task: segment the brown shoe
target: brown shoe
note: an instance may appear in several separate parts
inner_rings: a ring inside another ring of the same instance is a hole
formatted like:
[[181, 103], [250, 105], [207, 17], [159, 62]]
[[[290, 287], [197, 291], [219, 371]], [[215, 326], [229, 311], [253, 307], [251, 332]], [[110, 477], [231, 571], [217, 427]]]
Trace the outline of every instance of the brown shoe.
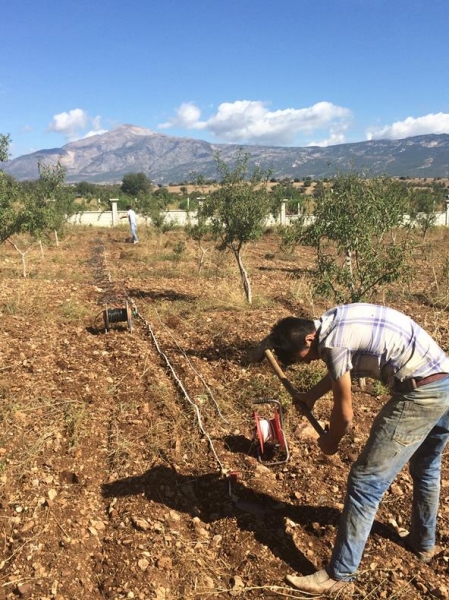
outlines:
[[339, 595], [344, 595], [353, 593], [354, 584], [350, 581], [344, 580], [335, 580], [329, 577], [325, 569], [323, 569], [311, 575], [305, 576], [286, 575], [286, 580], [288, 583], [300, 591], [305, 592], [313, 596], [321, 596], [321, 595], [337, 597]]
[[427, 564], [432, 560], [436, 552], [435, 546], [428, 550], [420, 550], [416, 548], [411, 539], [410, 533], [402, 538], [405, 548], [414, 554], [420, 562]]

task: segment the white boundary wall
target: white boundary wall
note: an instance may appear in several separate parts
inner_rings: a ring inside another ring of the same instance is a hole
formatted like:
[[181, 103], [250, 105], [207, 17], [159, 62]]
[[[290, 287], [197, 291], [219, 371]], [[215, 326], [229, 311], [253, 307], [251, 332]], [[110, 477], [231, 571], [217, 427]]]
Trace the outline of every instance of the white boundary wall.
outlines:
[[[68, 222], [72, 224], [100, 227], [113, 227], [117, 225], [124, 225], [128, 226], [128, 221], [124, 218], [122, 221], [121, 217], [127, 217], [126, 211], [118, 211], [117, 214], [118, 221], [115, 220], [113, 211], [84, 211], [76, 214], [69, 218]], [[196, 224], [196, 212], [190, 212], [179, 210], [165, 211], [166, 221], [182, 227], [189, 223]], [[137, 226], [151, 223], [151, 219], [137, 214]], [[272, 219], [267, 222], [267, 226], [281, 222], [278, 220]], [[286, 219], [287, 223], [289, 219], [287, 215]]]
[[[127, 215], [126, 211], [117, 211], [116, 203], [112, 201], [112, 210], [106, 211], [86, 211], [77, 213], [69, 219], [69, 223], [83, 225], [102, 227], [113, 227], [120, 224], [124, 224], [128, 225], [126, 218]], [[189, 223], [196, 224], [196, 212], [191, 212], [180, 210], [165, 211], [166, 221], [178, 226], [182, 227]], [[281, 208], [280, 214], [278, 219], [270, 218], [267, 222], [267, 227], [276, 224], [287, 225], [298, 219], [298, 215], [287, 215], [285, 210], [286, 202], [284, 202]], [[435, 212], [435, 221], [432, 225], [449, 227], [449, 200], [446, 204], [446, 212]], [[137, 225], [146, 225], [152, 221], [148, 218], [137, 214]], [[404, 215], [404, 220], [408, 221], [408, 215]], [[313, 215], [311, 215], [309, 220], [313, 221]]]

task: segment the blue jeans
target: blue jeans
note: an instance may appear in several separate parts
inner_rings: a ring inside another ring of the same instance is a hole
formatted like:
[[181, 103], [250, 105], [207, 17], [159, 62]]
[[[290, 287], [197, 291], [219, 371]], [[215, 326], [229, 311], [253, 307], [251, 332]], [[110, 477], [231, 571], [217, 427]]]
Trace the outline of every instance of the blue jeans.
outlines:
[[138, 241], [137, 231], [137, 227], [136, 224], [130, 224], [130, 229], [133, 241]]
[[349, 475], [345, 503], [332, 556], [327, 569], [329, 576], [337, 580], [350, 579], [357, 571], [380, 501], [397, 474], [408, 461], [413, 484], [413, 495], [411, 515], [410, 538], [414, 548], [420, 551], [431, 550], [435, 544], [435, 535], [439, 498], [442, 453], [449, 438], [449, 377], [422, 386], [406, 394], [395, 393], [374, 420], [368, 440], [359, 457], [352, 467]]

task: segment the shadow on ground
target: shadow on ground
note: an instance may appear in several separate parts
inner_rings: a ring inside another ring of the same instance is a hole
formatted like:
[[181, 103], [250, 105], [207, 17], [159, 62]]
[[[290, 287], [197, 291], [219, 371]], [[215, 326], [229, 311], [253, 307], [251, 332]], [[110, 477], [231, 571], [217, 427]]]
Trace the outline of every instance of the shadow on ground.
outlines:
[[[295, 571], [305, 574], [314, 572], [316, 568], [295, 544], [290, 534], [286, 531], [285, 522], [286, 518], [303, 527], [309, 535], [320, 535], [315, 530], [328, 526], [337, 526], [341, 511], [328, 506], [296, 505], [281, 503], [268, 494], [256, 492], [237, 481], [233, 481], [216, 473], [211, 473], [195, 476], [179, 474], [173, 469], [163, 465], [158, 465], [139, 476], [128, 477], [103, 484], [102, 491], [103, 498], [111, 498], [144, 495], [147, 499], [194, 517], [199, 517], [204, 523], [210, 523], [233, 516], [237, 519], [237, 524], [240, 529], [253, 532], [256, 539]], [[396, 542], [396, 533], [391, 529], [376, 521], [372, 532]]]

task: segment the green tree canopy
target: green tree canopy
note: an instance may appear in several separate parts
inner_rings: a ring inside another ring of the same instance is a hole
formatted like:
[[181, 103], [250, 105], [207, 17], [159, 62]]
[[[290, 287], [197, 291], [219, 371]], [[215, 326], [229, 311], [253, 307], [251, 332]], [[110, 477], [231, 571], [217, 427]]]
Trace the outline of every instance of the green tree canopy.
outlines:
[[[58, 162], [55, 166], [50, 166], [39, 164], [40, 177], [38, 182], [29, 186], [22, 186], [13, 179], [0, 171], [0, 244], [14, 235], [25, 232], [35, 236], [39, 236], [49, 231], [60, 230], [65, 222], [67, 217], [72, 212], [74, 192], [69, 190], [65, 185], [65, 168]], [[9, 141], [9, 136], [2, 136], [3, 144], [3, 156], [8, 155]]]
[[1, 134], [0, 135], [0, 162], [5, 162], [9, 159], [9, 155], [10, 137], [9, 135]]
[[243, 263], [242, 252], [245, 245], [260, 238], [264, 231], [267, 219], [273, 210], [273, 198], [269, 193], [267, 185], [271, 175], [270, 171], [263, 171], [258, 165], [250, 172], [249, 163], [250, 155], [241, 149], [237, 153], [233, 168], [229, 167], [218, 152], [215, 156], [216, 166], [221, 178], [217, 189], [205, 196], [200, 205], [198, 211], [199, 219], [208, 223], [212, 234], [219, 243], [219, 250], [230, 249], [237, 261], [248, 303], [252, 303], [252, 297], [250, 281]]
[[76, 210], [74, 201], [76, 194], [76, 188], [69, 187], [65, 184], [66, 174], [66, 169], [58, 159], [57, 164], [52, 164], [38, 163], [39, 179], [36, 193], [32, 195], [32, 200], [30, 204], [30, 211], [28, 229], [30, 232], [36, 234], [47, 231], [61, 231], [68, 219]]
[[[386, 176], [368, 177], [361, 173], [351, 172], [338, 174], [315, 200], [313, 223], [301, 230], [299, 237], [302, 242], [315, 248], [317, 255], [317, 268], [316, 283], [317, 291], [327, 294], [331, 292], [337, 301], [360, 301], [370, 297], [383, 284], [399, 279], [404, 272], [409, 242], [404, 225], [404, 216], [409, 210], [409, 195], [407, 187], [403, 183]], [[396, 235], [400, 227], [401, 235]]]
[[294, 186], [290, 179], [282, 180], [272, 188], [271, 193], [274, 199], [273, 205], [273, 209], [277, 210], [281, 201], [287, 200], [287, 210], [291, 213], [297, 213], [299, 208], [301, 208], [305, 206], [307, 200], [305, 196], [298, 188]]
[[123, 176], [121, 187], [121, 191], [128, 196], [135, 198], [139, 198], [143, 197], [151, 192], [152, 188], [152, 184], [150, 180], [144, 173], [141, 172], [137, 173], [129, 173]]

